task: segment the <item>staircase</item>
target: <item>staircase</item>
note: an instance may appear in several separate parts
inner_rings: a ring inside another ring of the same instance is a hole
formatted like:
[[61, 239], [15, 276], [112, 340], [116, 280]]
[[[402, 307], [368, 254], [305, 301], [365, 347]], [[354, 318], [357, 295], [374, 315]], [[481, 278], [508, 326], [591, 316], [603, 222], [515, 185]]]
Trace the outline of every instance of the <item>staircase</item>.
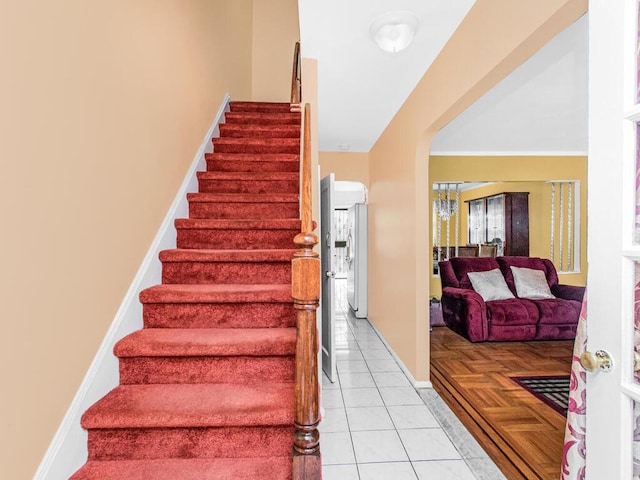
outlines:
[[199, 192], [188, 194], [189, 218], [176, 220], [177, 248], [161, 252], [162, 283], [141, 292], [144, 328], [120, 340], [113, 349], [120, 363], [120, 384], [86, 411], [81, 424], [88, 432], [88, 462], [72, 476], [73, 480], [101, 479], [154, 480], [252, 479], [271, 480], [291, 479], [294, 432], [296, 317], [291, 295], [291, 261], [295, 248], [293, 239], [301, 230], [299, 210], [300, 113], [289, 113], [289, 104], [232, 102], [211, 154], [207, 154], [207, 172], [198, 172]]

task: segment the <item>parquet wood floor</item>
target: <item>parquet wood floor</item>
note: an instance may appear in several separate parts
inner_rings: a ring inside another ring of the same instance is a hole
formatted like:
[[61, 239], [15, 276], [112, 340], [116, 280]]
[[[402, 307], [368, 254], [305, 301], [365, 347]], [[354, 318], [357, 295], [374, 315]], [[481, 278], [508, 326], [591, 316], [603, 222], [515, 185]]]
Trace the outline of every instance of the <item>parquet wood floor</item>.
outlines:
[[501, 342], [471, 343], [445, 327], [435, 327], [431, 333], [431, 379], [434, 387], [483, 447], [509, 480], [558, 479], [560, 474], [564, 435], [565, 417], [513, 382], [509, 376], [552, 375], [569, 375], [573, 341]]

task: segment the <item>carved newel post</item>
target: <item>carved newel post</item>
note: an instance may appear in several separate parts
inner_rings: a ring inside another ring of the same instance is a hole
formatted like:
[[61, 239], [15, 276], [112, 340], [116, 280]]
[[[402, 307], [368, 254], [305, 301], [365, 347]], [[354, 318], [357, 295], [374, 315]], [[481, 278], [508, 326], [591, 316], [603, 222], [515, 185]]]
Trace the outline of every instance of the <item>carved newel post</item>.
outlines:
[[292, 262], [292, 271], [293, 281], [292, 294], [297, 315], [296, 387], [296, 405], [294, 450], [300, 454], [307, 455], [316, 453], [319, 448], [319, 434], [317, 428], [319, 421], [318, 388], [318, 366], [317, 362], [318, 346], [316, 318], [316, 310], [319, 304], [320, 284], [320, 263], [318, 254], [312, 250], [317, 243], [317, 237], [312, 233], [301, 233], [295, 237], [294, 243], [301, 248], [294, 255]]

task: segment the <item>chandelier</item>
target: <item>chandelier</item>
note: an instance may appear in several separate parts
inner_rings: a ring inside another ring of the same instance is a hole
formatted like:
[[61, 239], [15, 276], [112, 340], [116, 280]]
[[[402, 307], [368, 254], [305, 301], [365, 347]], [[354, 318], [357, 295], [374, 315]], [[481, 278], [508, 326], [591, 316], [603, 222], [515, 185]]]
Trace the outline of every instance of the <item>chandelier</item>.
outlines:
[[[460, 186], [460, 182], [450, 182], [446, 183], [436, 183], [433, 185], [434, 189], [433, 212], [432, 216], [433, 222], [434, 268], [434, 273], [438, 274], [437, 262], [441, 260], [447, 260], [452, 256], [458, 256], [459, 228], [458, 214], [459, 210]], [[453, 252], [450, 246], [451, 239], [450, 234], [450, 225], [453, 221], [455, 230], [454, 247]], [[443, 222], [445, 233], [443, 243]]]
[[[457, 213], [459, 204], [458, 200], [459, 196], [459, 183], [437, 183], [436, 185], [437, 195], [434, 201], [434, 209], [439, 218], [444, 221], [448, 221], [453, 215]], [[455, 189], [453, 192], [456, 198], [452, 198], [452, 184]]]

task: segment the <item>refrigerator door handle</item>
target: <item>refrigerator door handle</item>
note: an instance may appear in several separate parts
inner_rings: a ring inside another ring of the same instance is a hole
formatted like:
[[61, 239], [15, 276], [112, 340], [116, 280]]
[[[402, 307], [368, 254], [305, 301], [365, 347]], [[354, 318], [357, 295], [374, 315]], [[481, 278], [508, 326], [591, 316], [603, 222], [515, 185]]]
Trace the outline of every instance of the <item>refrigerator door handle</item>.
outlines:
[[352, 263], [351, 250], [352, 239], [351, 232], [349, 232], [346, 242], [346, 260], [349, 265]]

